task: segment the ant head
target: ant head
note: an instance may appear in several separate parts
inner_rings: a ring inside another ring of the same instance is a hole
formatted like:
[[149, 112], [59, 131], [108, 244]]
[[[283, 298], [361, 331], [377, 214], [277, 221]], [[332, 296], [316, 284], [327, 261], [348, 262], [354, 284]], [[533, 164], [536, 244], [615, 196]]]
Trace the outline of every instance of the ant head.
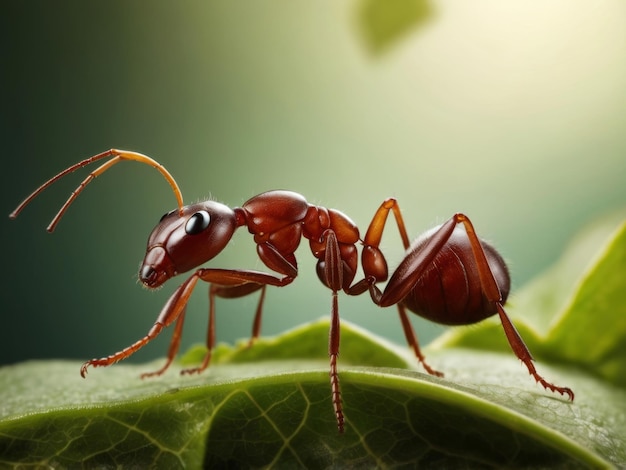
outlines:
[[206, 201], [200, 203], [184, 206], [181, 213], [178, 209], [170, 211], [163, 216], [148, 238], [147, 250], [139, 272], [139, 278], [144, 285], [150, 288], [156, 288], [175, 275], [188, 271], [199, 266], [219, 254], [229, 242], [237, 226], [236, 217], [234, 211], [223, 204], [213, 201]]

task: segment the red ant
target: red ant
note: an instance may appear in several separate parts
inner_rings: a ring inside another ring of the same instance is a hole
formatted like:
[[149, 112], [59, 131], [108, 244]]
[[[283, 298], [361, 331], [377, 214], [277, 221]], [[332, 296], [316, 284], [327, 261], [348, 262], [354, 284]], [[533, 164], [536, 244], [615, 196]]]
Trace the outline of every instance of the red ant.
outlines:
[[[181, 192], [175, 180], [165, 168], [147, 156], [129, 151], [109, 150], [73, 165], [47, 181], [22, 202], [9, 216], [13, 219], [42, 191], [65, 175], [98, 160], [113, 157], [90, 174], [74, 191], [46, 229], [51, 233], [72, 202], [93, 179], [120, 161], [132, 160], [147, 164], [157, 169], [172, 186], [179, 208], [165, 214], [149, 236], [146, 253], [139, 272], [140, 281], [148, 288], [157, 288], [176, 275], [195, 269], [194, 273], [176, 289], [167, 302], [147, 335], [130, 346], [112, 355], [83, 363], [80, 373], [84, 378], [88, 367], [108, 366], [128, 357], [152, 340], [166, 327], [175, 322], [166, 362], [159, 370], [143, 374], [141, 378], [160, 375], [168, 368], [178, 352], [187, 303], [198, 280], [208, 281], [210, 305], [206, 356], [199, 367], [182, 370], [183, 374], [199, 373], [208, 367], [215, 342], [215, 297], [236, 298], [261, 290], [252, 330], [251, 343], [259, 336], [266, 285], [283, 286], [290, 284], [298, 274], [295, 252], [303, 237], [309, 240], [311, 252], [317, 259], [317, 274], [322, 283], [333, 292], [329, 338], [330, 376], [333, 405], [339, 431], [345, 430], [337, 367], [340, 338], [340, 326], [337, 297], [340, 289], [349, 295], [359, 295], [368, 290], [374, 303], [382, 307], [397, 305], [406, 340], [427, 372], [436, 376], [443, 376], [426, 363], [407, 315], [407, 309], [434, 322], [449, 325], [464, 325], [478, 322], [498, 313], [511, 349], [544, 388], [575, 398], [571, 389], [553, 385], [536, 372], [531, 354], [503, 308], [509, 293], [510, 279], [505, 262], [492, 246], [478, 238], [469, 217], [458, 213], [441, 225], [427, 232], [410, 244], [402, 215], [395, 199], [386, 199], [376, 211], [363, 240], [356, 225], [344, 214], [336, 210], [310, 204], [298, 193], [287, 191], [269, 191], [251, 198], [240, 207], [232, 209], [213, 200], [184, 206]], [[279, 276], [253, 270], [196, 268], [219, 254], [229, 242], [235, 230], [244, 225], [254, 238], [261, 261]], [[379, 246], [390, 210], [394, 216], [406, 253], [382, 292], [376, 285], [388, 279], [387, 264]], [[357, 245], [362, 244], [361, 262], [365, 278], [353, 284], [358, 265]]]

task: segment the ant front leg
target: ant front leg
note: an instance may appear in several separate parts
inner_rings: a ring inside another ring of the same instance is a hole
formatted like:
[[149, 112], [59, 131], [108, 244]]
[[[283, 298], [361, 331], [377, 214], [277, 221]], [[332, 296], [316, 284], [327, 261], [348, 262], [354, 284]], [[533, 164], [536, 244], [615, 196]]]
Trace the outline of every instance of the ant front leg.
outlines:
[[175, 291], [164, 306], [155, 323], [146, 336], [136, 342], [132, 345], [112, 355], [99, 359], [93, 359], [84, 363], [81, 368], [81, 377], [86, 377], [88, 366], [98, 367], [109, 366], [130, 356], [157, 336], [165, 327], [169, 326], [172, 322], [176, 321], [177, 323], [170, 345], [166, 364], [160, 370], [150, 373], [142, 374], [142, 378], [156, 375], [160, 375], [168, 368], [176, 354], [179, 347], [186, 306], [193, 290], [199, 278], [197, 271], [181, 285]]
[[[81, 368], [81, 376], [85, 377], [89, 366], [98, 367], [109, 366], [130, 356], [157, 336], [166, 327], [176, 321], [176, 327], [169, 346], [167, 360], [164, 366], [156, 371], [142, 374], [142, 378], [160, 375], [165, 372], [172, 362], [178, 351], [181, 339], [186, 307], [193, 290], [199, 279], [212, 283], [218, 283], [224, 285], [243, 285], [248, 284], [285, 286], [294, 280], [290, 277], [278, 278], [262, 272], [218, 269], [199, 269], [182, 284], [175, 291], [164, 306], [155, 323], [147, 335], [130, 346], [114, 354], [104, 358], [91, 360], [83, 364]], [[209, 326], [207, 338], [209, 349], [201, 366], [182, 373], [200, 372], [209, 366], [211, 350], [214, 344], [214, 307], [209, 319]]]

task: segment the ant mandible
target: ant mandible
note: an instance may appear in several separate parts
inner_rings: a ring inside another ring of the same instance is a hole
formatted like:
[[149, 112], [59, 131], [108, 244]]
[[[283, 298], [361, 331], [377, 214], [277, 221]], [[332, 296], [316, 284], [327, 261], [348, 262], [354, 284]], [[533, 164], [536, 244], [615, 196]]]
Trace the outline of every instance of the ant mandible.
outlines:
[[[213, 200], [184, 206], [180, 189], [171, 174], [161, 165], [149, 157], [135, 152], [112, 149], [79, 162], [53, 177], [28, 196], [9, 216], [13, 219], [42, 191], [67, 174], [98, 160], [112, 158], [89, 174], [70, 196], [46, 229], [51, 233], [69, 206], [93, 179], [121, 161], [132, 160], [154, 167], [164, 176], [174, 191], [179, 208], [164, 214], [148, 238], [146, 253], [139, 272], [140, 281], [148, 288], [157, 288], [176, 275], [196, 269], [172, 294], [147, 335], [130, 346], [110, 356], [84, 362], [79, 373], [85, 378], [88, 367], [108, 366], [128, 357], [152, 340], [167, 326], [175, 324], [165, 364], [159, 370], [143, 374], [141, 378], [162, 375], [178, 353], [187, 303], [199, 279], [209, 283], [209, 322], [206, 341], [207, 352], [200, 366], [183, 370], [183, 374], [199, 373], [208, 367], [215, 342], [215, 297], [234, 298], [261, 291], [254, 319], [250, 344], [259, 336], [266, 286], [287, 286], [298, 274], [295, 252], [303, 236], [308, 240], [312, 254], [317, 258], [316, 272], [320, 280], [332, 293], [329, 345], [331, 395], [339, 431], [344, 432], [344, 418], [337, 367], [340, 339], [338, 292], [342, 290], [349, 295], [360, 295], [368, 290], [374, 303], [382, 307], [396, 305], [407, 342], [427, 372], [436, 376], [444, 375], [427, 365], [407, 315], [407, 310], [437, 323], [449, 325], [468, 325], [498, 314], [508, 341], [513, 351], [543, 387], [575, 399], [571, 388], [555, 386], [536, 372], [531, 354], [503, 308], [509, 293], [510, 279], [505, 262], [492, 246], [478, 238], [469, 217], [459, 213], [410, 243], [397, 200], [386, 199], [377, 210], [362, 240], [356, 225], [340, 211], [310, 204], [298, 193], [280, 190], [269, 191], [253, 197], [239, 207], [232, 209]], [[278, 276], [254, 270], [197, 268], [223, 251], [237, 228], [243, 226], [253, 235], [260, 260]], [[382, 292], [377, 284], [388, 280], [387, 262], [379, 247], [389, 212], [393, 213], [406, 253]], [[353, 284], [358, 266], [357, 242], [362, 244], [361, 263], [364, 277]]]

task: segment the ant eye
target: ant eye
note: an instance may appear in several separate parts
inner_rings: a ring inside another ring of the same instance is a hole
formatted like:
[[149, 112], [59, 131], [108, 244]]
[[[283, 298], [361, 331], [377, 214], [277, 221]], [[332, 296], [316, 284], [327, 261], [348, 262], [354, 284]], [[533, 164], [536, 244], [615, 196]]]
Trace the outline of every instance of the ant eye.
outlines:
[[160, 219], [159, 222], [163, 221], [163, 219], [164, 219], [168, 216], [176, 211], [176, 209], [172, 210], [164, 214], [163, 215]]
[[206, 211], [198, 211], [189, 218], [185, 226], [185, 230], [187, 234], [192, 235], [198, 234], [208, 227], [210, 220], [210, 214]]

